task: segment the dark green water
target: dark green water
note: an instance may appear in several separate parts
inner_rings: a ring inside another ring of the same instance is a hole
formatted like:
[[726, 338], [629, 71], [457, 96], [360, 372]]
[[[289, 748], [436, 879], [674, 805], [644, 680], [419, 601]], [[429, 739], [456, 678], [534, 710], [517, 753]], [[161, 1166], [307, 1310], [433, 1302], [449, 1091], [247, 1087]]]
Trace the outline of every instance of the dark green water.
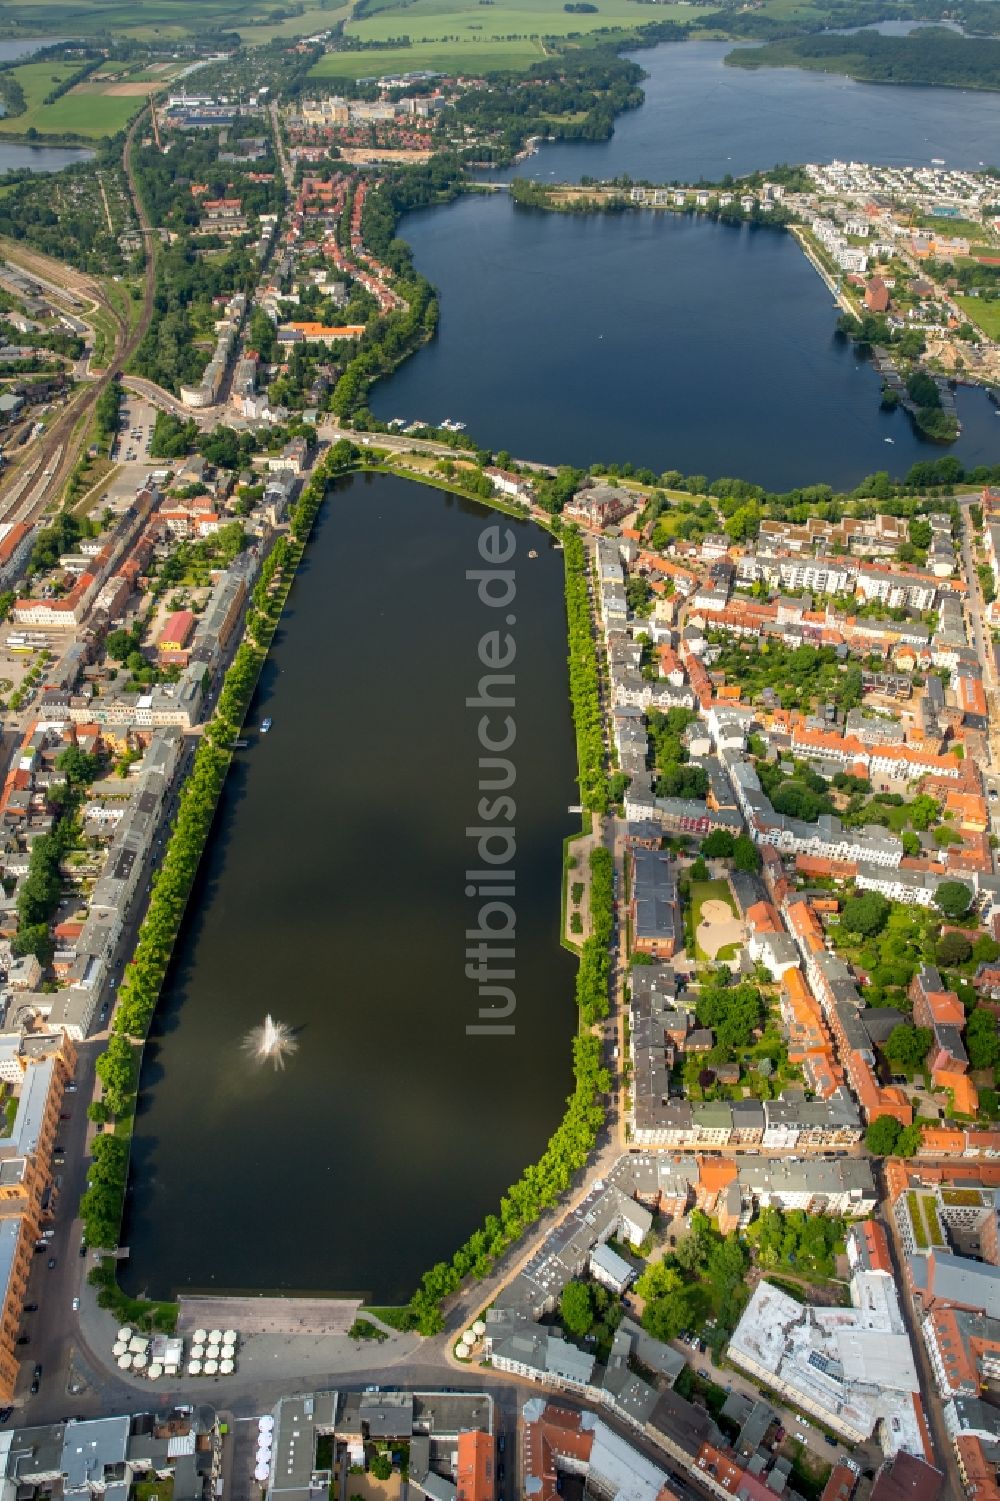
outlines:
[[[575, 759], [567, 691], [562, 557], [544, 532], [425, 487], [381, 476], [354, 479], [332, 494], [324, 508], [254, 707], [253, 723], [271, 715], [274, 729], [241, 754], [226, 787], [213, 836], [145, 1057], [126, 1228], [128, 1290], [164, 1295], [180, 1288], [366, 1291], [383, 1301], [405, 1296], [425, 1267], [451, 1252], [546, 1142], [569, 1088], [575, 962], [558, 944], [562, 838], [574, 829]], [[514, 532], [515, 613], [516, 835], [516, 1008], [514, 1036], [467, 1036], [477, 1016], [476, 986], [465, 978], [465, 930], [474, 926], [479, 902], [465, 897], [465, 870], [478, 862], [465, 828], [479, 823], [477, 717], [465, 704], [484, 669], [476, 657], [479, 638], [505, 622], [479, 601], [465, 570], [484, 566], [477, 549], [485, 526]], [[252, 1065], [239, 1042], [269, 1012], [298, 1029], [299, 1049], [282, 1073]]]

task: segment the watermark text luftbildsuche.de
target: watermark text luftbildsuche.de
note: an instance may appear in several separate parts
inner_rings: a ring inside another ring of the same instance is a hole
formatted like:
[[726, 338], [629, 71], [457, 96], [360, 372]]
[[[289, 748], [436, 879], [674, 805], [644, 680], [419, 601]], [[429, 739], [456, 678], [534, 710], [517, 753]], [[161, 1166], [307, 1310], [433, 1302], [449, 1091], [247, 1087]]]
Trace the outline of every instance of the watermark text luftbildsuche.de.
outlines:
[[475, 585], [480, 603], [491, 614], [490, 626], [476, 643], [477, 691], [465, 699], [466, 709], [474, 715], [477, 752], [477, 789], [476, 822], [466, 827], [466, 835], [476, 850], [465, 872], [465, 895], [475, 903], [474, 924], [465, 929], [465, 978], [476, 985], [477, 1018], [466, 1023], [467, 1035], [514, 1035], [516, 1003], [516, 882], [515, 875], [516, 765], [512, 753], [516, 741], [515, 640], [516, 615], [515, 534], [512, 528], [490, 523], [481, 530], [478, 541], [480, 567], [466, 570], [466, 579]]

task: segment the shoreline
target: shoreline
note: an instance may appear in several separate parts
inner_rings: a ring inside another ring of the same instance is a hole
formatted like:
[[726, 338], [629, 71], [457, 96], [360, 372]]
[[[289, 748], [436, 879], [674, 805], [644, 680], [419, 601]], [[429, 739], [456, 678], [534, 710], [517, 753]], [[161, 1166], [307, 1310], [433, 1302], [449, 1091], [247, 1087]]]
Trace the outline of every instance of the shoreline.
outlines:
[[[472, 495], [459, 484], [442, 476], [421, 474], [384, 461], [374, 453], [367, 455], [360, 450], [345, 467], [331, 470], [326, 466], [336, 445], [332, 442], [318, 459], [308, 486], [303, 490], [299, 505], [311, 486], [317, 485], [321, 490], [311, 517], [307, 534], [301, 541], [292, 568], [286, 562], [281, 565], [282, 586], [280, 602], [272, 612], [266, 643], [258, 648], [254, 683], [247, 693], [242, 716], [234, 730], [237, 738], [256, 691], [256, 684], [270, 653], [271, 645], [286, 608], [290, 593], [312, 534], [313, 523], [328, 499], [331, 483], [335, 479], [356, 474], [375, 473], [390, 474], [413, 483], [455, 495], [479, 505], [486, 511], [507, 515], [522, 522], [535, 524], [557, 541], [559, 536], [558, 528], [499, 496], [494, 498]], [[125, 1167], [125, 1191], [127, 1195], [130, 1177], [132, 1131], [141, 1094], [140, 1083], [143, 1052], [162, 994], [162, 986], [186, 913], [186, 902], [178, 917], [154, 1005], [146, 1021], [141, 1039], [131, 1034], [136, 1053], [135, 1086], [127, 1117], [119, 1117], [118, 1126], [123, 1127], [127, 1121], [129, 1152]], [[178, 1290], [169, 1298], [134, 1297], [123, 1290], [118, 1282], [116, 1261], [114, 1278], [103, 1283], [113, 1298], [110, 1309], [135, 1322], [149, 1318], [154, 1324], [159, 1310], [172, 1309], [175, 1320], [186, 1291]], [[581, 816], [581, 828], [564, 838], [560, 885], [560, 944], [580, 961], [584, 946], [570, 943], [565, 937], [565, 923], [571, 868], [567, 866], [565, 857], [572, 845], [588, 835], [585, 811]], [[249, 624], [245, 622], [242, 636], [224, 680], [212, 717], [206, 723], [203, 741], [209, 738], [208, 731], [219, 715], [219, 706], [229, 675], [235, 664], [237, 651], [252, 640]], [[188, 897], [211, 840], [215, 809], [190, 882]], [[339, 1301], [347, 1295], [336, 1289], [312, 1289], [309, 1296]], [[215, 806], [221, 796], [233, 759], [233, 752], [229, 747], [226, 762], [216, 793]], [[227, 1295], [242, 1298], [257, 1296], [254, 1292], [233, 1287]], [[579, 1017], [571, 1037], [571, 1047], [580, 1033]], [[194, 773], [193, 764], [181, 786], [186, 786]], [[111, 1133], [99, 1130], [94, 1134], [127, 1134], [112, 1127]], [[526, 1165], [522, 1172], [529, 1172], [537, 1165], [534, 1161]], [[579, 744], [577, 740], [577, 773], [580, 771]], [[251, 597], [247, 615], [248, 622], [253, 609], [253, 601]], [[401, 1304], [401, 1308], [409, 1314], [410, 1304]], [[569, 565], [564, 551], [564, 567], [567, 573]], [[571, 693], [568, 701], [572, 714], [573, 703]], [[172, 843], [176, 832], [176, 826], [170, 837]], [[169, 842], [164, 858], [169, 857]], [[361, 1309], [368, 1306], [362, 1298]], [[123, 1225], [125, 1199], [122, 1204]], [[378, 1309], [380, 1305], [373, 1302], [372, 1307]], [[127, 998], [123, 983], [123, 998]], [[288, 1294], [292, 1299], [300, 1294]], [[155, 899], [155, 888], [150, 907]]]
[[[308, 543], [332, 474], [325, 467], [333, 448], [323, 455], [297, 501], [290, 531], [279, 534], [262, 564], [260, 573], [249, 598], [241, 635], [223, 678], [211, 717], [206, 720], [192, 764], [179, 789], [177, 813], [165, 847], [161, 873], [167, 870], [173, 852], [175, 859], [188, 832], [184, 825], [184, 795], [194, 784], [200, 755], [207, 766], [212, 752], [224, 758], [215, 765], [215, 785], [200, 850], [192, 868], [186, 872], [188, 886], [179, 909], [171, 918], [173, 929], [167, 951], [156, 957], [155, 993], [139, 1028], [122, 1025], [122, 1010], [117, 1009], [109, 1036], [120, 1036], [131, 1042], [135, 1056], [133, 1084], [127, 1111], [112, 1126], [110, 1132], [98, 1129], [89, 1143], [101, 1135], [125, 1135], [129, 1148], [125, 1159], [121, 1203], [121, 1229], [129, 1185], [133, 1130], [139, 1100], [142, 1061], [148, 1034], [160, 1002], [162, 990], [201, 862], [211, 838], [217, 807], [232, 763], [234, 748], [249, 709]], [[274, 570], [282, 581], [266, 614], [266, 641], [255, 640], [252, 627], [259, 614], [254, 596], [259, 585], [265, 581], [265, 568], [282, 539], [286, 543], [280, 563]], [[117, 1275], [118, 1261], [113, 1261], [110, 1277], [105, 1281], [111, 1308], [120, 1307], [122, 1300], [131, 1305], [127, 1316], [135, 1320], [141, 1307], [146, 1318], [155, 1319], [155, 1310], [167, 1306], [177, 1307], [175, 1299], [133, 1298], [120, 1287]], [[130, 1002], [130, 969], [136, 964], [143, 940], [143, 930], [155, 913], [160, 882], [154, 885], [133, 954], [126, 967], [118, 998], [119, 1007]], [[228, 688], [240, 695], [238, 719], [230, 720], [222, 707]], [[237, 681], [241, 671], [240, 654], [244, 649], [254, 652], [250, 678], [237, 689]], [[295, 536], [295, 514], [305, 501], [304, 536]], [[105, 1259], [97, 1262], [95, 1270], [107, 1266]]]

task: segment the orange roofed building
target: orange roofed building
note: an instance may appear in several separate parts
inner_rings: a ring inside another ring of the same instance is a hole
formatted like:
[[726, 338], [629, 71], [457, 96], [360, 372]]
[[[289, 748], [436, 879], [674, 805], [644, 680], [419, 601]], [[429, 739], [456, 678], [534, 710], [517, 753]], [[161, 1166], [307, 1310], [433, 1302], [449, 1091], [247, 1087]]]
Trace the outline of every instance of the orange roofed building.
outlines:
[[494, 1436], [480, 1430], [474, 1430], [459, 1434], [457, 1450], [456, 1501], [494, 1501], [495, 1491]]

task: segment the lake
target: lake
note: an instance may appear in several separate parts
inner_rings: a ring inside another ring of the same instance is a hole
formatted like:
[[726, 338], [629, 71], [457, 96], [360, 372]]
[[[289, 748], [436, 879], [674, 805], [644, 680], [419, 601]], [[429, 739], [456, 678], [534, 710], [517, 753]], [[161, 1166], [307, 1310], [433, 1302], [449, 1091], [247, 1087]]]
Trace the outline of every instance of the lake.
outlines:
[[[94, 153], [86, 148], [41, 146], [0, 141], [0, 176], [10, 171], [54, 172], [81, 161], [92, 159]], [[48, 37], [28, 39], [0, 39], [0, 64], [28, 56], [42, 48], [53, 45], [61, 39]], [[5, 112], [0, 105], [0, 118]]]
[[653, 469], [745, 477], [777, 490], [818, 481], [849, 488], [877, 469], [903, 475], [915, 460], [954, 452], [969, 464], [1000, 461], [1000, 417], [981, 391], [959, 391], [957, 404], [965, 426], [960, 442], [947, 450], [919, 439], [905, 413], [880, 410], [878, 374], [836, 332], [838, 311], [827, 288], [788, 234], [651, 211], [575, 217], [516, 207], [505, 194], [468, 196], [449, 206], [407, 215], [400, 232], [413, 247], [416, 265], [441, 291], [441, 314], [437, 338], [372, 391], [371, 408], [381, 419], [462, 420], [480, 443], [524, 458], [575, 464], [626, 461]]
[[[575, 750], [568, 702], [562, 556], [541, 529], [415, 483], [373, 475], [339, 484], [324, 507], [255, 701], [249, 739], [229, 778], [144, 1059], [124, 1241], [133, 1253], [122, 1269], [127, 1289], [165, 1296], [180, 1288], [368, 1292], [381, 1301], [406, 1298], [426, 1267], [454, 1250], [545, 1145], [571, 1086], [575, 961], [558, 943], [563, 837], [580, 825], [566, 810], [575, 799]], [[464, 707], [483, 673], [476, 643], [499, 623], [464, 574], [484, 566], [478, 550], [484, 528], [498, 524], [515, 532], [516, 739], [516, 1008], [514, 1036], [468, 1036], [478, 1017], [476, 986], [465, 977], [466, 930], [476, 928], [479, 902], [465, 897], [466, 871], [482, 864], [465, 830], [480, 825], [476, 729], [479, 713]], [[300, 1046], [283, 1073], [252, 1064], [239, 1042], [269, 1012], [296, 1029]], [[274, 720], [266, 739], [255, 728], [265, 714]]]
[[94, 152], [85, 148], [40, 146], [28, 144], [9, 143], [0, 141], [0, 176], [7, 172], [28, 170], [43, 173], [54, 172], [93, 158]]
[[982, 162], [1000, 165], [1000, 94], [940, 88], [867, 84], [837, 76], [785, 68], [750, 70], [724, 66], [723, 58], [734, 48], [730, 41], [694, 41], [660, 46], [629, 55], [646, 71], [644, 106], [619, 117], [610, 142], [552, 143], [510, 173], [542, 179], [612, 178], [624, 173], [653, 182], [712, 180], [768, 168], [780, 162], [826, 162], [835, 158], [895, 164], [927, 165], [936, 157], [953, 167], [975, 168]]

